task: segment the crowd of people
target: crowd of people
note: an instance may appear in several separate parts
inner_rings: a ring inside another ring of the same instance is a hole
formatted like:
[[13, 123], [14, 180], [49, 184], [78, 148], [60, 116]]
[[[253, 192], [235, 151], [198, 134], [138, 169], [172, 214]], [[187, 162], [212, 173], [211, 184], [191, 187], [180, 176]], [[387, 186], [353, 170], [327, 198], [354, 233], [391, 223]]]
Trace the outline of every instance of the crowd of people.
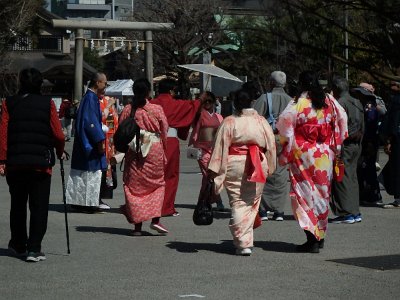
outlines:
[[[214, 183], [214, 194], [210, 201], [216, 202], [217, 208], [224, 209], [220, 195], [224, 188], [228, 195], [231, 217], [229, 225], [237, 255], [251, 256], [253, 245], [253, 230], [269, 218], [268, 212], [272, 213], [272, 220], [284, 221], [284, 203], [291, 201], [293, 215], [306, 235], [306, 242], [296, 247], [299, 252], [319, 253], [324, 246], [327, 231], [329, 210], [336, 216], [330, 222], [346, 224], [361, 222], [360, 204], [396, 208], [400, 207], [399, 138], [400, 84], [393, 82], [392, 89], [394, 96], [388, 111], [383, 100], [374, 94], [374, 87], [366, 82], [351, 90], [347, 80], [337, 76], [332, 78], [329, 90], [321, 86], [317, 73], [310, 71], [301, 72], [298, 79], [297, 94], [290, 96], [285, 91], [286, 73], [274, 70], [268, 80], [268, 93], [262, 93], [251, 81], [232, 93], [233, 114], [224, 118], [216, 111], [217, 99], [212, 92], [205, 91], [195, 100], [176, 99], [177, 83], [174, 79], [163, 79], [158, 86], [158, 97], [150, 99], [151, 83], [145, 78], [135, 80], [133, 86], [133, 102], [126, 104], [120, 116], [115, 106], [115, 99], [106, 97], [107, 77], [105, 73], [94, 73], [76, 111], [71, 168], [66, 187], [66, 201], [75, 212], [101, 213], [111, 207], [102, 200], [113, 198], [113, 191], [117, 186], [116, 164], [124, 158], [124, 165], [122, 185], [126, 202], [119, 209], [133, 227], [132, 235], [141, 237], [143, 222], [150, 221], [150, 228], [160, 234], [168, 234], [169, 230], [160, 222], [162, 217], [179, 215], [175, 208], [175, 200], [178, 187], [180, 154], [179, 141], [189, 139], [188, 145], [198, 152], [197, 158], [202, 177], [199, 199], [210, 182]], [[63, 101], [59, 113], [50, 97], [41, 95], [42, 74], [35, 69], [25, 69], [20, 74], [20, 89], [16, 96], [8, 97], [3, 103], [0, 127], [0, 175], [6, 176], [11, 198], [9, 250], [31, 262], [47, 259], [41, 249], [41, 243], [46, 231], [52, 167], [56, 159], [65, 160], [64, 145], [71, 137], [70, 101]], [[118, 153], [114, 146], [114, 134], [122, 123], [132, 117], [141, 131], [129, 144], [126, 153]], [[377, 173], [377, 158], [381, 140], [390, 160], [382, 170], [383, 183], [386, 189], [394, 198], [393, 203], [383, 204]], [[338, 159], [344, 163], [344, 175], [338, 180], [336, 176]], [[28, 199], [30, 212], [29, 235], [26, 229]]]

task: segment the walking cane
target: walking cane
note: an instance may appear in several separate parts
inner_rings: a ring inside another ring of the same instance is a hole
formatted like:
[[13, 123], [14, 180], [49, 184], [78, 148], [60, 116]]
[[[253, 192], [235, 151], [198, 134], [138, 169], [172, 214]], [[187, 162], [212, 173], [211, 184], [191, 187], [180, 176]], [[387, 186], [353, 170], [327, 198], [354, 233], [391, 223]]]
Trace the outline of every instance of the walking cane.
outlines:
[[[67, 247], [67, 251], [69, 255], [70, 253], [69, 232], [68, 225], [67, 211], [66, 196], [66, 190], [65, 183], [64, 170], [63, 159], [60, 159], [60, 167], [62, 183], [63, 193], [64, 212], [65, 220], [66, 231]], [[68, 153], [64, 151], [64, 152], [66, 155], [66, 160], [69, 160], [69, 156], [70, 157]]]

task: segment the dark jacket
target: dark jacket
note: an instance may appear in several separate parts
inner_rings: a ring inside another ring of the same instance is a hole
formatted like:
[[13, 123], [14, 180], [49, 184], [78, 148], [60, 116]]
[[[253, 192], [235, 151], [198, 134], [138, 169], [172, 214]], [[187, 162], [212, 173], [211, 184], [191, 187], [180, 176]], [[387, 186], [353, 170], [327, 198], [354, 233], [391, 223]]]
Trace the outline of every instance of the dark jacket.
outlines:
[[54, 147], [52, 137], [52, 130], [50, 124], [50, 109], [51, 97], [33, 94], [26, 94], [10, 97], [6, 100], [9, 116], [7, 146], [7, 166], [22, 166], [45, 167], [52, 167], [55, 163]]

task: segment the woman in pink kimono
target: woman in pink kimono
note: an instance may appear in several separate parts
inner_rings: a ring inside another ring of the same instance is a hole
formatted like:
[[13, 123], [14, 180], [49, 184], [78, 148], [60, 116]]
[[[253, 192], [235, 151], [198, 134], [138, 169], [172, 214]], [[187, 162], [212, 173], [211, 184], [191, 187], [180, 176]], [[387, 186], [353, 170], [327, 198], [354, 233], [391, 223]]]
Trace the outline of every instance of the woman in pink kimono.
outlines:
[[232, 215], [229, 226], [232, 234], [237, 255], [251, 255], [253, 244], [253, 227], [257, 214], [264, 185], [267, 177], [274, 172], [276, 165], [275, 137], [267, 121], [251, 108], [251, 103], [256, 97], [242, 88], [236, 93], [234, 101], [235, 114], [225, 118], [217, 132], [214, 147], [208, 167], [210, 178], [214, 178], [216, 193], [220, 193], [224, 185], [227, 191], [230, 205], [232, 209]]
[[[189, 141], [189, 145], [201, 150], [201, 157], [198, 162], [202, 175], [202, 183], [200, 191], [200, 196], [204, 191], [208, 183], [207, 170], [208, 164], [210, 159], [216, 132], [223, 119], [222, 115], [215, 113], [216, 97], [212, 92], [206, 91], [199, 97], [203, 103], [203, 107], [198, 118], [195, 122], [193, 130]], [[215, 200], [217, 204], [217, 208], [224, 209], [221, 198], [218, 194]]]
[[133, 223], [135, 227], [133, 235], [138, 236], [142, 235], [142, 222], [152, 219], [151, 220], [150, 228], [164, 234], [169, 232], [160, 222], [161, 212], [165, 191], [164, 168], [166, 161], [165, 155], [168, 124], [163, 109], [158, 105], [152, 104], [147, 101], [150, 90], [150, 84], [147, 79], [139, 79], [134, 82], [133, 88], [134, 96], [133, 104], [125, 106], [119, 120], [120, 123], [130, 115], [132, 109], [136, 109], [135, 116], [136, 122], [140, 128], [140, 133], [142, 144], [141, 151], [136, 152], [135, 145], [135, 141], [131, 142], [129, 149], [125, 157], [125, 167], [123, 175], [123, 186], [125, 194], [125, 205], [121, 206], [121, 211], [126, 217], [129, 223]]
[[298, 221], [301, 228], [306, 232], [307, 242], [296, 247], [297, 251], [302, 252], [319, 253], [319, 249], [323, 247], [327, 227], [331, 186], [333, 161], [336, 153], [340, 153], [340, 148], [347, 135], [347, 116], [344, 110], [334, 98], [325, 94], [318, 81], [316, 74], [310, 71], [300, 73], [299, 82], [302, 91], [287, 107], [280, 116], [276, 126], [279, 132], [279, 136], [283, 149], [279, 156], [280, 165], [289, 164], [290, 170], [291, 190], [290, 194], [294, 216]]

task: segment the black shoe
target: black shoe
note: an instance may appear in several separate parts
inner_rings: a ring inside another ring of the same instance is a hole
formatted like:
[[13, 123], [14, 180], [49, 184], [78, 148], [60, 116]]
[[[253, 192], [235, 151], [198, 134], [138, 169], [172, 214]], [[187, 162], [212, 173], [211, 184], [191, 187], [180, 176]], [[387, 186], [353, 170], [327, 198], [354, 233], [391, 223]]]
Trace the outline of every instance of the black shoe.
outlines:
[[261, 221], [268, 221], [268, 215], [266, 211], [265, 210], [261, 210], [260, 208], [259, 213], [259, 215], [261, 219]]
[[318, 241], [319, 249], [323, 249], [324, 247], [324, 239], [320, 239], [322, 240]]
[[301, 245], [296, 246], [296, 250], [297, 252], [310, 253], [319, 253], [319, 243], [317, 242], [313, 242], [307, 241], [307, 242]]
[[23, 257], [27, 255], [27, 252], [25, 247], [18, 247], [14, 245], [10, 241], [8, 245], [8, 249], [11, 254], [12, 255], [16, 257]]
[[74, 205], [70, 205], [70, 207], [72, 210], [72, 211], [81, 213], [92, 214], [103, 214], [104, 212], [103, 210], [98, 207], [92, 206], [86, 206]]
[[274, 212], [273, 216], [273, 220], [278, 221], [283, 221], [284, 219], [284, 212], [276, 212], [278, 211]]

